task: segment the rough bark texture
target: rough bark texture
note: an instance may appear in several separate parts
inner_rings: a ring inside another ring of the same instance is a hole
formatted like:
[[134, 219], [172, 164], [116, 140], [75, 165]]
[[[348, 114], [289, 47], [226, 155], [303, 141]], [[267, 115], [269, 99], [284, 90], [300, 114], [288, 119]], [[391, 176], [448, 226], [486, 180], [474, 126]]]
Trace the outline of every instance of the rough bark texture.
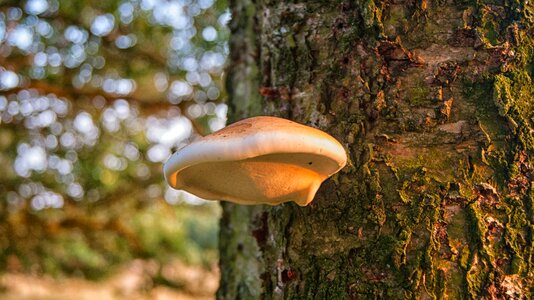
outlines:
[[534, 179], [533, 171], [534, 75], [534, 11], [530, 2], [515, 0], [446, 0], [272, 1], [232, 0], [230, 5], [233, 12], [230, 67], [228, 71], [228, 83], [232, 121], [259, 114], [282, 116], [325, 130], [341, 141], [349, 155], [350, 164], [337, 175], [324, 183], [312, 204], [303, 208], [293, 204], [251, 207], [223, 204], [220, 240], [222, 281], [218, 294], [219, 299], [373, 299], [434, 299], [530, 299], [533, 287]]

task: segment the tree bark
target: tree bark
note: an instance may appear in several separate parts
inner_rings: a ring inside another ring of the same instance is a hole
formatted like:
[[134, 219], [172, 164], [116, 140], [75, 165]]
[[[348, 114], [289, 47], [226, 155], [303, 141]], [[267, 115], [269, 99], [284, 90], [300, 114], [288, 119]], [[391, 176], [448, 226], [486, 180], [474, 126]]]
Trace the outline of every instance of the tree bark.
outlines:
[[532, 167], [534, 116], [534, 28], [534, 9], [528, 1], [405, 0], [315, 1], [272, 1], [234, 0], [229, 2], [233, 13], [230, 63], [227, 80], [230, 99], [230, 121], [261, 114], [285, 117], [329, 132], [346, 147], [350, 163], [337, 175], [323, 183], [313, 202], [305, 208], [292, 203], [276, 206], [242, 206], [224, 203], [220, 237], [221, 285], [217, 295], [219, 299], [402, 299], [530, 299], [533, 288], [534, 176]]

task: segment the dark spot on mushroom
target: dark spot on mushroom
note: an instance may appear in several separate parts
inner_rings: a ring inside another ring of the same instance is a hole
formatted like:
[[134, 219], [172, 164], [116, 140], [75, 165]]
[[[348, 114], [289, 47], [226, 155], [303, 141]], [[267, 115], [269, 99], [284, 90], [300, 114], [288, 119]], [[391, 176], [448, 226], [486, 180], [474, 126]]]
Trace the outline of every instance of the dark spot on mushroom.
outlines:
[[314, 163], [312, 162], [308, 162], [308, 165], [312, 165]]

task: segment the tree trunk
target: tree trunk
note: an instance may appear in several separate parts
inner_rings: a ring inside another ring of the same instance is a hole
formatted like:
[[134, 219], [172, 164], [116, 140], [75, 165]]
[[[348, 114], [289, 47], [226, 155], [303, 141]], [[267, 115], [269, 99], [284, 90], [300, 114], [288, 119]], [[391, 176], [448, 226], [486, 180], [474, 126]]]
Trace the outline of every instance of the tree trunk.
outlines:
[[230, 64], [227, 80], [230, 97], [230, 121], [261, 114], [285, 117], [327, 131], [345, 145], [350, 163], [337, 175], [323, 183], [313, 202], [305, 208], [291, 203], [278, 206], [243, 206], [224, 203], [220, 237], [221, 285], [217, 295], [221, 299], [397, 299], [401, 298], [420, 299], [530, 299], [534, 284], [533, 232], [534, 182], [533, 167], [534, 89], [532, 79], [534, 75], [534, 9], [528, 1], [512, 0], [471, 1], [467, 0], [409, 1], [402, 0], [318, 1], [270, 1], [234, 0], [229, 2], [233, 13]]

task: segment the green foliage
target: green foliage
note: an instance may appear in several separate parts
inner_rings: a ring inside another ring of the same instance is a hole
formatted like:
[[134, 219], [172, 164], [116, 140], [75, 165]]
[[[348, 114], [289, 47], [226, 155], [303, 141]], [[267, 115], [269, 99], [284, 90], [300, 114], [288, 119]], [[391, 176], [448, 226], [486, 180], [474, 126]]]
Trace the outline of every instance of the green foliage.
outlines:
[[217, 224], [218, 208], [192, 196], [171, 190], [163, 183], [162, 164], [171, 153], [194, 137], [222, 127], [226, 121], [222, 76], [224, 61], [228, 53], [226, 22], [231, 18], [224, 1], [164, 1], [122, 0], [100, 1], [29, 0], [25, 1], [0, 1], [0, 162], [4, 167], [0, 175], [0, 270], [19, 270], [44, 272], [58, 276], [75, 273], [94, 278], [104, 275], [120, 264], [137, 257], [149, 258], [164, 262], [176, 257], [192, 264], [212, 265], [216, 259]]
[[214, 205], [208, 208], [198, 208], [186, 206], [182, 206], [172, 209], [156, 206], [146, 210], [141, 211], [133, 216], [130, 221], [133, 230], [139, 238], [140, 245], [144, 256], [151, 257], [161, 257], [165, 259], [169, 259], [176, 255], [188, 262], [194, 264], [202, 264], [208, 266], [213, 263], [216, 256], [218, 225], [218, 219], [214, 217], [217, 213], [216, 206]]

